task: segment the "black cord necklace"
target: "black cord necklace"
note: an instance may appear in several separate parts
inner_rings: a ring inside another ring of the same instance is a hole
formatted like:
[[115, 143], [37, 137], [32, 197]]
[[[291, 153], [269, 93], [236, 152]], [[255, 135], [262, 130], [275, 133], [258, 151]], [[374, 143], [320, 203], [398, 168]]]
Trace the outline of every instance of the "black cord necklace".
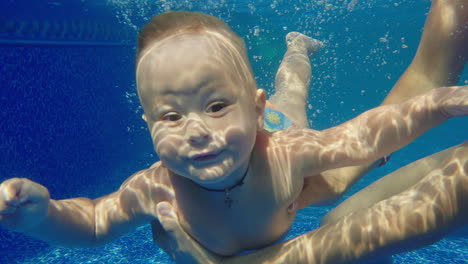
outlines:
[[246, 177], [249, 170], [250, 165], [246, 170], [244, 174], [240, 180], [236, 183], [230, 187], [222, 189], [215, 189], [207, 188], [203, 186], [199, 185], [198, 186], [207, 191], [214, 192], [224, 192], [225, 194], [224, 202], [230, 209], [232, 206], [233, 201], [230, 197], [230, 191], [231, 191], [237, 187], [241, 186], [244, 184], [244, 180]]

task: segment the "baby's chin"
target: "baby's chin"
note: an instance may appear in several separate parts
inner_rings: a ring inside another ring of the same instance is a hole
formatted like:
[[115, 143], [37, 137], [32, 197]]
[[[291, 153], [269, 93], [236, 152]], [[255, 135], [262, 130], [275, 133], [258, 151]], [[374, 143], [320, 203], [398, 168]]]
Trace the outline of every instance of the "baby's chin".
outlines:
[[193, 181], [200, 185], [206, 186], [209, 185], [216, 185], [217, 183], [221, 183], [226, 180], [227, 177], [232, 173], [234, 169], [233, 167], [233, 163], [232, 159], [226, 159], [220, 163], [207, 166], [200, 167], [192, 166], [189, 167], [189, 174], [187, 178], [189, 178]]

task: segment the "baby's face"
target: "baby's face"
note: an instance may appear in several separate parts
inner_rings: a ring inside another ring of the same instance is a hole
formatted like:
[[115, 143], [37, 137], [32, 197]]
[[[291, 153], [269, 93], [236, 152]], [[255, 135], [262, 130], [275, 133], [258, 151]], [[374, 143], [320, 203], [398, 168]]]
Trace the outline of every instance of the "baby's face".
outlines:
[[253, 82], [247, 84], [245, 76], [252, 77], [245, 64], [233, 62], [238, 53], [222, 40], [206, 33], [202, 34], [180, 35], [155, 44], [154, 48], [150, 47], [141, 58], [137, 67], [137, 83], [145, 119], [149, 127], [155, 149], [161, 160], [174, 172], [207, 187], [225, 187], [232, 174], [243, 173], [248, 163], [255, 142], [257, 130], [263, 125], [263, 115], [264, 95], [263, 91], [251, 92]]

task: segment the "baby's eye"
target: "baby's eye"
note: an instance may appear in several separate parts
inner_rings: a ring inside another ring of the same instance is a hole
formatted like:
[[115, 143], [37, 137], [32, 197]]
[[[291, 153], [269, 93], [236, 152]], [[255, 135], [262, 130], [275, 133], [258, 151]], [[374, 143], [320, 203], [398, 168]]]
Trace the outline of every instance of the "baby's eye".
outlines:
[[209, 106], [208, 111], [209, 112], [215, 113], [220, 111], [227, 106], [225, 103], [221, 102], [216, 102], [218, 103], [215, 103]]
[[174, 112], [172, 112], [165, 114], [161, 119], [161, 120], [166, 121], [177, 121], [181, 119], [182, 117], [181, 115]]

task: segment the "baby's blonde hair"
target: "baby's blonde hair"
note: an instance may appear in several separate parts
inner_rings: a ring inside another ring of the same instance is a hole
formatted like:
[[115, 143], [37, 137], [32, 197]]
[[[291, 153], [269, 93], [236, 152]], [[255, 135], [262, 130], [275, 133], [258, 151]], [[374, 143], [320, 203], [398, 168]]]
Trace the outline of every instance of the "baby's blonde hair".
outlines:
[[198, 12], [176, 11], [172, 11], [166, 13], [160, 14], [153, 17], [151, 21], [144, 26], [139, 33], [138, 38], [136, 61], [137, 66], [144, 53], [144, 51], [156, 43], [176, 34], [202, 33], [206, 31], [214, 31], [220, 34], [228, 40], [237, 51], [241, 58], [242, 62], [247, 68], [249, 76], [246, 81], [252, 87], [256, 87], [252, 69], [248, 57], [243, 39], [236, 34], [231, 28], [220, 19], [213, 16]]

